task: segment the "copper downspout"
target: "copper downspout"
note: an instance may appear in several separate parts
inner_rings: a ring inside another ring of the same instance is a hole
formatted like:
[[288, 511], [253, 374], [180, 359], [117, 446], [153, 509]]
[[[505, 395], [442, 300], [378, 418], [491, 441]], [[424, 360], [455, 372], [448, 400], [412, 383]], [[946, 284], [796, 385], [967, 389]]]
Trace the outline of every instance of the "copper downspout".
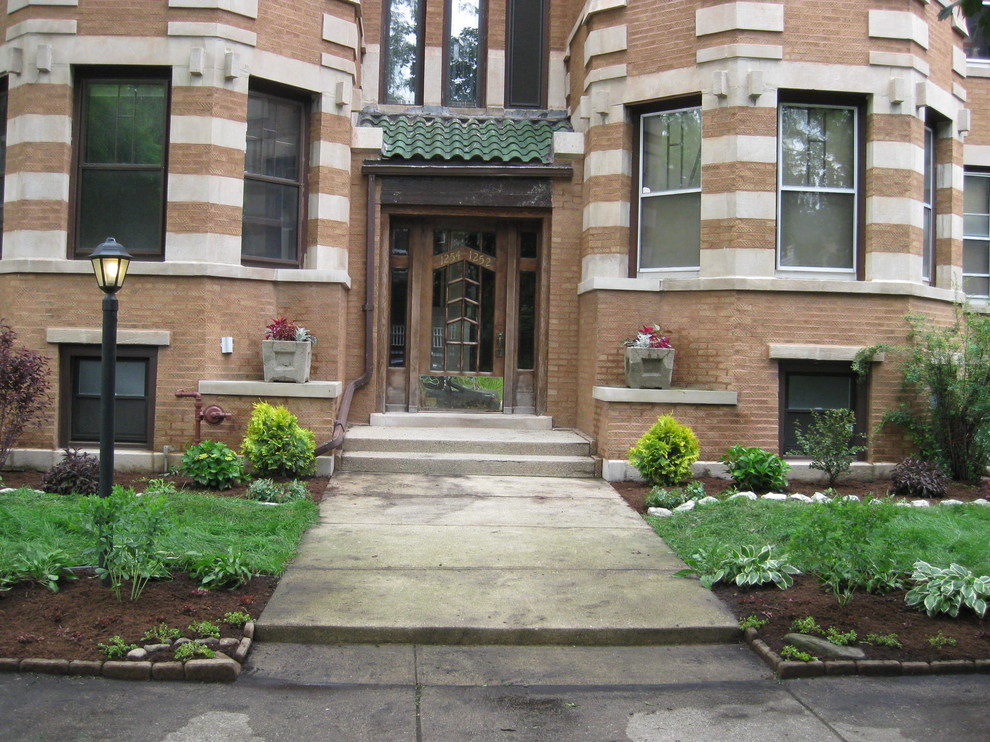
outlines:
[[316, 448], [315, 455], [322, 455], [340, 447], [343, 443], [346, 432], [349, 412], [354, 392], [368, 383], [372, 374], [374, 358], [373, 335], [376, 270], [376, 259], [375, 199], [376, 177], [373, 173], [368, 175], [366, 247], [366, 295], [363, 310], [365, 314], [365, 367], [362, 375], [348, 384], [343, 395], [334, 427], [332, 439]]

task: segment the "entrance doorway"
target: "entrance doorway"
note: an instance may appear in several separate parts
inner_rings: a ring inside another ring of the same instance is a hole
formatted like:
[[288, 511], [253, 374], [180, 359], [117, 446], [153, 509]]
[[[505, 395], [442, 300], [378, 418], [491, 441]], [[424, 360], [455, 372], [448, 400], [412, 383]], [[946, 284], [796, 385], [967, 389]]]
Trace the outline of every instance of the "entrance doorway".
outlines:
[[390, 315], [386, 410], [535, 413], [537, 405], [535, 383], [540, 223], [471, 219], [393, 220], [390, 227]]

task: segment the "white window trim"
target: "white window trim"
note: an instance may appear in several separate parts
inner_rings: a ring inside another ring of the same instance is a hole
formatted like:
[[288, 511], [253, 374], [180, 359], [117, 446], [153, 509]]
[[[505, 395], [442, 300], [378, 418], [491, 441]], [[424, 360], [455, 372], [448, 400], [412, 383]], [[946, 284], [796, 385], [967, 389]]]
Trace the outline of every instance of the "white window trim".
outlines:
[[[643, 204], [645, 199], [690, 193], [699, 193], [699, 198], [702, 191], [701, 176], [699, 172], [699, 184], [697, 188], [668, 190], [643, 194], [643, 181], [645, 169], [644, 158], [645, 121], [654, 117], [687, 111], [697, 110], [703, 114], [700, 104], [696, 106], [686, 106], [645, 113], [640, 116], [639, 137], [639, 160], [637, 188], [637, 274], [644, 274], [697, 274], [700, 270], [700, 244], [699, 248], [699, 264], [691, 266], [649, 267], [642, 267], [642, 236]], [[700, 147], [704, 148], [704, 142], [702, 138]]]
[[[963, 265], [963, 286], [965, 287], [966, 277], [981, 278], [990, 278], [990, 272], [986, 273], [969, 273], [965, 272], [965, 242], [972, 241], [981, 242], [985, 244], [987, 250], [990, 251], [990, 228], [984, 235], [971, 235], [965, 232], [965, 216], [969, 214], [984, 216], [984, 211], [977, 214], [973, 212], [964, 212], [963, 218], [964, 228], [963, 240], [964, 242]], [[990, 173], [982, 172], [965, 172], [965, 179], [976, 177], [986, 179], [990, 179]], [[990, 293], [985, 294], [967, 294], [967, 296], [974, 298], [986, 298], [990, 297]], [[990, 211], [990, 204], [987, 204], [988, 211]]]
[[[804, 103], [781, 103], [778, 107], [777, 184], [776, 269], [780, 274], [801, 274], [814, 273], [819, 275], [828, 274], [844, 277], [851, 277], [857, 275], [858, 265], [859, 219], [860, 203], [859, 140], [860, 112], [858, 107], [847, 105]], [[815, 188], [791, 186], [785, 186], [783, 182], [783, 148], [782, 123], [783, 111], [785, 107], [806, 108], [822, 108], [851, 110], [853, 115], [853, 188]], [[836, 193], [853, 195], [852, 266], [847, 268], [781, 265], [781, 227], [783, 219], [782, 196], [785, 191], [790, 192]]]

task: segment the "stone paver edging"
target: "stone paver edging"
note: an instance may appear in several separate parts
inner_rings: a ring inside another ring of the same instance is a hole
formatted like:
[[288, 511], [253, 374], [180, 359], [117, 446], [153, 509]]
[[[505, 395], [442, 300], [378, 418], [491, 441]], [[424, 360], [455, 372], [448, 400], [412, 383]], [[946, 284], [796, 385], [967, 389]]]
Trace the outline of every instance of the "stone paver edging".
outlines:
[[827, 659], [807, 662], [784, 660], [761, 639], [756, 629], [748, 628], [744, 631], [744, 639], [757, 655], [782, 679], [845, 675], [881, 676], [981, 673], [990, 673], [990, 659], [975, 660], [916, 661]]
[[133, 650], [125, 660], [79, 660], [28, 658], [0, 658], [0, 672], [21, 672], [77, 676], [101, 676], [110, 678], [130, 680], [179, 680], [209, 682], [234, 682], [240, 673], [254, 639], [254, 621], [245, 623], [242, 639], [204, 641], [208, 646], [215, 642], [219, 648], [216, 657], [208, 659], [195, 659], [184, 662], [176, 661], [151, 662], [144, 659], [147, 655], [147, 649]]

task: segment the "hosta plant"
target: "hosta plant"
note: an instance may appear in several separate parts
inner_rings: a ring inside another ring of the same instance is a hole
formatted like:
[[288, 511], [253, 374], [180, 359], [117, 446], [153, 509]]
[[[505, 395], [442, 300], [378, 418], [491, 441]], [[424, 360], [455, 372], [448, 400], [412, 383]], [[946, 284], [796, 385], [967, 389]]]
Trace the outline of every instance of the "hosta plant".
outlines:
[[982, 618], [987, 611], [987, 601], [990, 597], [990, 576], [976, 576], [969, 569], [954, 563], [944, 569], [936, 567], [924, 561], [916, 561], [914, 565], [911, 577], [917, 584], [905, 595], [906, 604], [913, 607], [922, 607], [931, 617], [945, 612], [953, 617], [957, 617], [962, 606], [968, 607]]
[[793, 585], [793, 575], [800, 574], [799, 570], [788, 562], [786, 556], [775, 558], [772, 545], [766, 545], [761, 548], [749, 545], [745, 545], [724, 555], [712, 555], [702, 552], [694, 555], [692, 561], [698, 565], [699, 578], [702, 585], [708, 588], [719, 582], [734, 582], [740, 586], [755, 586], [773, 583], [781, 589], [785, 589]]

